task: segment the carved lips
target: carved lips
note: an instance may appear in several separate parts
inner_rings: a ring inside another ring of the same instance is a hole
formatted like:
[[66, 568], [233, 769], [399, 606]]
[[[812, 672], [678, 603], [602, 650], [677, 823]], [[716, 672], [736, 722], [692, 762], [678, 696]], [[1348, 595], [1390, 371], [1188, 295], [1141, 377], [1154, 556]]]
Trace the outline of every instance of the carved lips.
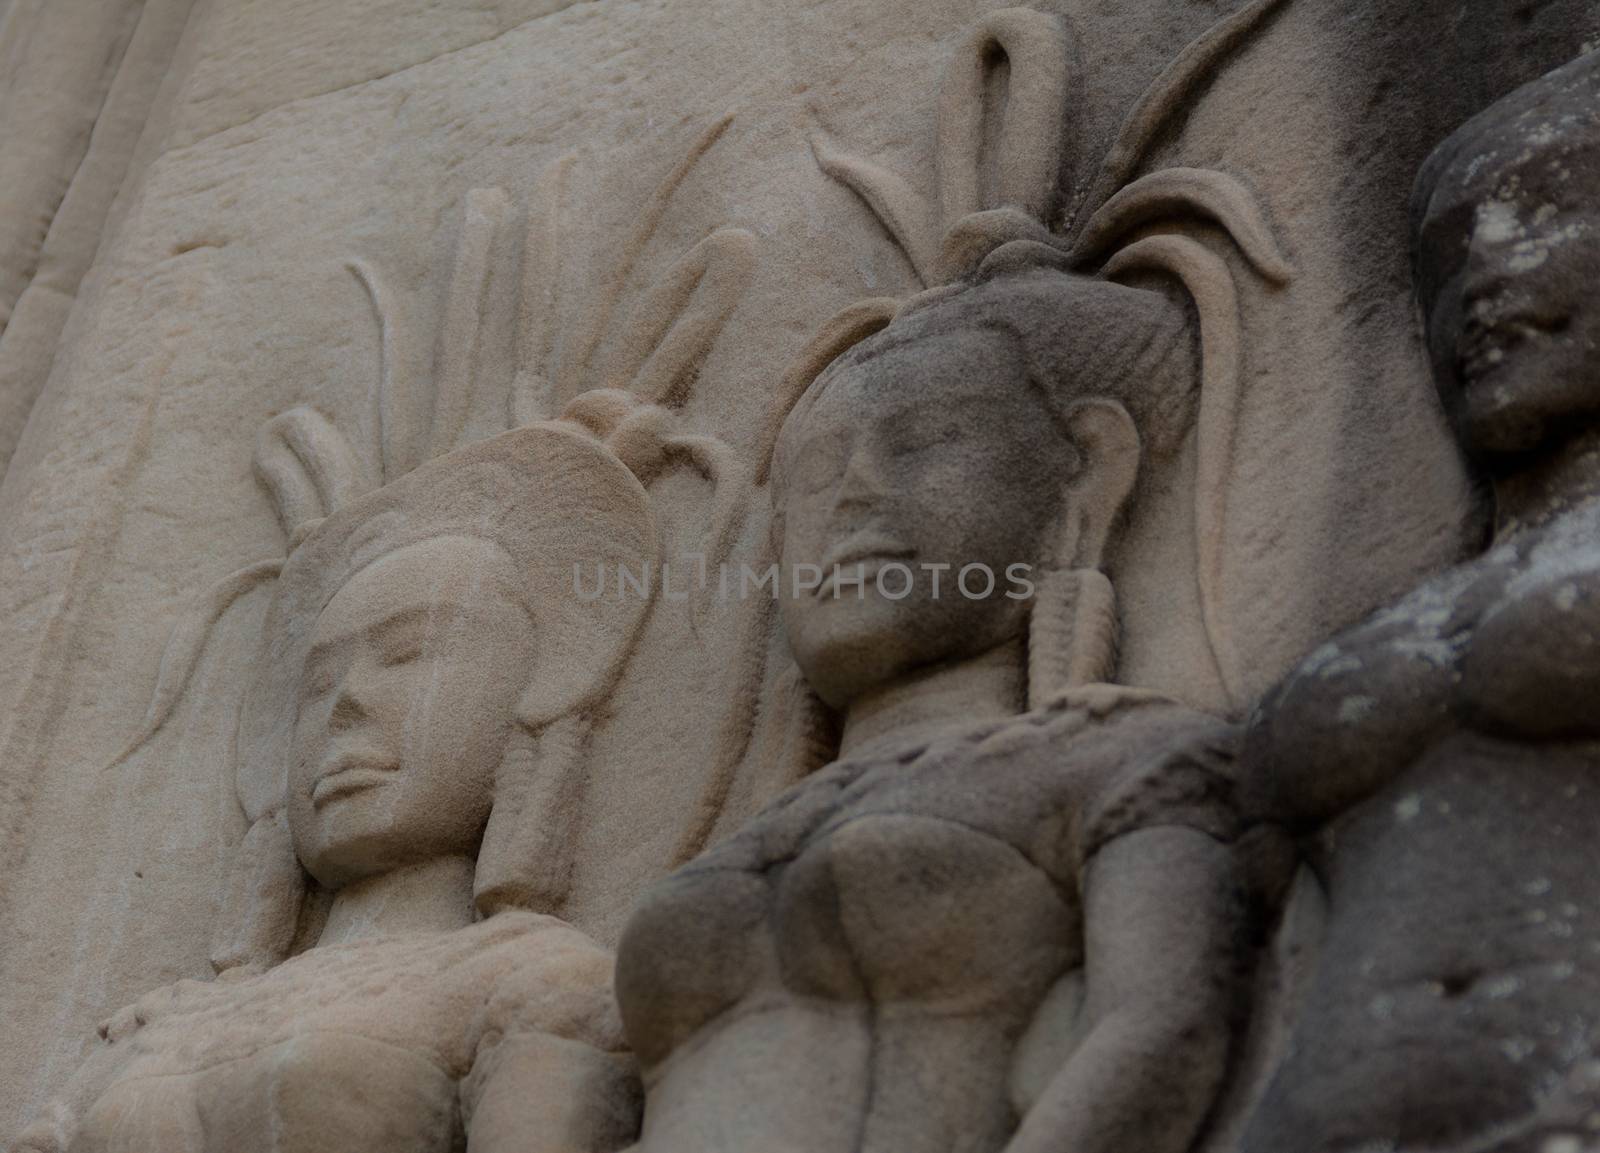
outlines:
[[1532, 340], [1553, 338], [1560, 335], [1570, 323], [1570, 316], [1560, 309], [1541, 310], [1531, 305], [1519, 310], [1502, 308], [1497, 297], [1479, 296], [1472, 299], [1458, 346], [1459, 370], [1464, 380], [1470, 381], [1483, 377], [1505, 362], [1520, 346]]
[[319, 776], [311, 792], [312, 807], [318, 810], [332, 802], [380, 785], [400, 767], [394, 760], [374, 753], [345, 753], [332, 758], [327, 767]]
[[832, 595], [837, 583], [854, 583], [858, 577], [864, 583], [873, 580], [881, 568], [892, 563], [903, 563], [916, 556], [916, 550], [902, 546], [886, 538], [870, 537], [850, 540], [830, 552], [821, 566], [825, 578], [813, 592], [814, 596]]

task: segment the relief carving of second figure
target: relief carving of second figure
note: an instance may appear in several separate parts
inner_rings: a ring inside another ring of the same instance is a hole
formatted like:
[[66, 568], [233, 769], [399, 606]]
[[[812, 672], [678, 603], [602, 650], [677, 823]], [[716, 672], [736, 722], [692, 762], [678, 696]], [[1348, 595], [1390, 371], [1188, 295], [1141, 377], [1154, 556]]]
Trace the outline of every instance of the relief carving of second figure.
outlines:
[[1600, 1003], [1600, 941], [1591, 922], [1600, 885], [1600, 707], [1600, 314], [1592, 300], [1600, 272], [1600, 112], [1600, 55], [1589, 54], [1504, 99], [1461, 128], [1427, 163], [1414, 198], [1416, 280], [1436, 386], [1464, 450], [1489, 481], [1498, 524], [1484, 556], [1439, 575], [1314, 653], [1257, 707], [1245, 754], [1250, 810], [1297, 831], [1328, 898], [1327, 921], [1317, 969], [1297, 1013], [1287, 1057], [1243, 1141], [1249, 1153], [1373, 1148], [1484, 1153], [1589, 1147], [1600, 1102], [1596, 1005]]
[[[646, 894], [618, 949], [618, 998], [648, 1089], [642, 1149], [651, 1153], [1130, 1150], [1178, 1153], [1197, 1139], [1227, 1073], [1256, 901], [1234, 805], [1234, 728], [1224, 721], [1155, 694], [1115, 685], [1117, 610], [1108, 568], [1130, 505], [1183, 469], [1207, 385], [1236, 385], [1215, 355], [1229, 315], [1212, 290], [1232, 273], [1177, 221], [1202, 215], [1241, 248], [1265, 234], [1237, 186], [1217, 173], [1163, 173], [1110, 199], [1072, 243], [1052, 234], [1059, 157], [1038, 142], [1064, 115], [1065, 26], [1038, 12], [1008, 10], [988, 17], [956, 51], [940, 112], [943, 237], [913, 235], [905, 222], [928, 216], [882, 171], [817, 145], [824, 170], [860, 191], [933, 285], [815, 376], [782, 425], [770, 476], [787, 643], [813, 692], [843, 720], [839, 758]], [[981, 146], [983, 70], [1010, 56], [1010, 87], [998, 139]], [[1037, 595], [1008, 597], [1004, 573], [1021, 563]], [[968, 565], [998, 577], [981, 596], [957, 587]], [[983, 177], [978, 156], [1001, 157], [999, 174]], [[1119, 227], [1144, 230], [1118, 248]]]

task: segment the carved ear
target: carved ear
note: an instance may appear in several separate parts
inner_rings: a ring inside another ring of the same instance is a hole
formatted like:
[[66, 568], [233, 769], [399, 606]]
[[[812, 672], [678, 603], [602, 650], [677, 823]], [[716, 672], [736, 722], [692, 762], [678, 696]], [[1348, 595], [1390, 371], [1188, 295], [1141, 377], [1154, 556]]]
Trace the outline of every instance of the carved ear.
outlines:
[[[1070, 44], [1065, 24], [1057, 17], [1031, 9], [1011, 8], [989, 13], [968, 32], [945, 70], [939, 109], [938, 156], [941, 238], [946, 238], [965, 218], [987, 210], [1010, 209], [1015, 216], [1034, 221], [1045, 235], [1054, 216], [1065, 151], [1064, 124], [1069, 104]], [[1002, 58], [1009, 66], [1008, 89], [999, 118], [988, 115], [986, 92]], [[953, 279], [968, 269], [945, 262], [940, 272]], [[985, 125], [999, 119], [992, 139], [986, 139]]]
[[1112, 530], [1120, 519], [1132, 495], [1139, 474], [1142, 448], [1135, 421], [1121, 403], [1098, 397], [1075, 404], [1067, 414], [1068, 435], [1081, 457], [1080, 466], [1069, 485], [1067, 506], [1076, 523], [1067, 527], [1070, 554], [1057, 558], [1061, 567], [1075, 569], [1098, 569], [1102, 563]]
[[1110, 680], [1115, 674], [1119, 626], [1113, 585], [1100, 569], [1111, 534], [1131, 498], [1139, 474], [1142, 449], [1136, 423], [1123, 405], [1101, 397], [1075, 403], [1066, 414], [1067, 433], [1081, 460], [1068, 486], [1062, 506], [1068, 521], [1062, 525], [1054, 563], [1043, 573], [1032, 605], [1028, 633], [1028, 708], [1038, 709], [1061, 691]]

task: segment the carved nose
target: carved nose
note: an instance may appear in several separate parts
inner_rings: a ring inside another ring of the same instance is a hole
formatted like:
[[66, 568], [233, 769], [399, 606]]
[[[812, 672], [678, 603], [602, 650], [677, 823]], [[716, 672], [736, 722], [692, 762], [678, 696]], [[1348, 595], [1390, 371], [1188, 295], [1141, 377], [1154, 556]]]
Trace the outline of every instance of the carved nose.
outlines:
[[330, 716], [329, 726], [331, 730], [336, 732], [355, 726], [367, 718], [368, 710], [348, 680], [341, 687]]
[[843, 509], [870, 504], [882, 495], [883, 485], [879, 471], [870, 451], [858, 448], [852, 452], [839, 485], [836, 498], [836, 507]]

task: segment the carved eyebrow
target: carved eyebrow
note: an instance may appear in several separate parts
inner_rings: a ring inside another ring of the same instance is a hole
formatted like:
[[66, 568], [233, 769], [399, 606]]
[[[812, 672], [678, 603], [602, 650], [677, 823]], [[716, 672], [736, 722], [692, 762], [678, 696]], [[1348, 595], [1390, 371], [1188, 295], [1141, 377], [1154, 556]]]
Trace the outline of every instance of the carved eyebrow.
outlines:
[[992, 399], [974, 395], [961, 395], [943, 402], [937, 407], [929, 405], [921, 398], [909, 397], [892, 401], [877, 417], [878, 421], [891, 431], [899, 431], [909, 428], [918, 428], [935, 423], [942, 424], [953, 418], [961, 420], [970, 427], [976, 427], [984, 415], [994, 410], [996, 406]]
[[407, 630], [428, 626], [435, 622], [453, 622], [467, 615], [469, 611], [466, 607], [452, 602], [446, 602], [423, 606], [414, 606], [397, 611], [371, 625], [313, 644], [307, 656], [307, 665], [312, 664], [324, 658], [330, 651], [343, 645], [354, 635], [363, 633], [371, 636], [381, 644], [390, 643]]

